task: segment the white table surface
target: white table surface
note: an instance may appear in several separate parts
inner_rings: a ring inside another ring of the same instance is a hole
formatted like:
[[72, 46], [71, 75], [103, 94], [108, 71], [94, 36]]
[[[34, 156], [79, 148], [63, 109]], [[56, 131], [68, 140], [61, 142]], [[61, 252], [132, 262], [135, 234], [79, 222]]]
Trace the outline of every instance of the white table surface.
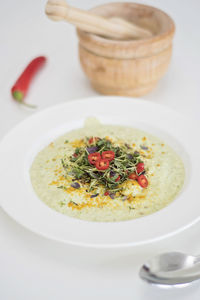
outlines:
[[[140, 280], [137, 275], [140, 265], [149, 257], [162, 251], [179, 250], [195, 254], [200, 253], [200, 244], [199, 240], [200, 224], [196, 225], [184, 232], [166, 240], [151, 245], [124, 250], [95, 250], [69, 246], [48, 240], [30, 232], [8, 217], [4, 211], [0, 208], [0, 300], [43, 300], [68, 299], [79, 300], [102, 299], [106, 300], [131, 299], [139, 300], [176, 299], [200, 299], [200, 293], [199, 282], [189, 287], [182, 288], [164, 289], [150, 286]], [[10, 88], [19, 73], [30, 59], [40, 54], [47, 55], [49, 59], [46, 67], [37, 78], [32, 86], [27, 102], [33, 103], [39, 106], [39, 110], [64, 101], [96, 95], [81, 70], [77, 57], [77, 40], [74, 29], [71, 25], [52, 22], [44, 16], [44, 0], [8, 0], [0, 2], [0, 139], [4, 136], [11, 128], [34, 112], [23, 109], [12, 100], [9, 93]], [[200, 119], [200, 83], [199, 78], [200, 54], [200, 37], [199, 33], [200, 23], [200, 2], [196, 0], [156, 0], [145, 0], [146, 4], [153, 5], [166, 11], [174, 18], [177, 28], [174, 44], [173, 58], [168, 72], [152, 93], [143, 98], [147, 100], [165, 104], [193, 118]], [[87, 9], [94, 5], [103, 3], [103, 0], [81, 0], [67, 0], [70, 4]]]

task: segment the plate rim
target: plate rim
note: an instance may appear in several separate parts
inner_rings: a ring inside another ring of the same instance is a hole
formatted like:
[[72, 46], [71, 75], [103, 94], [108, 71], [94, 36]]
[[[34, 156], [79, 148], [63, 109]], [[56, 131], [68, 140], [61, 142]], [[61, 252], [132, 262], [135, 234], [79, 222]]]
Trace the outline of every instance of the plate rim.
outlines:
[[[125, 248], [143, 245], [148, 244], [168, 238], [185, 230], [196, 224], [200, 220], [200, 216], [184, 226], [169, 233], [164, 235], [142, 241], [136, 242], [123, 243], [115, 244], [98, 244], [88, 243], [86, 244], [82, 242], [76, 242], [68, 240], [62, 240], [59, 238], [53, 237], [43, 233], [44, 232], [38, 232], [26, 225], [18, 219], [17, 219], [11, 214], [6, 210], [1, 201], [0, 204], [2, 208], [6, 213], [8, 215], [18, 223], [22, 226], [34, 233], [38, 234], [44, 237], [49, 239], [54, 240], [68, 244], [85, 247], [102, 248]], [[77, 99], [72, 100], [54, 105], [35, 113], [32, 115], [26, 118], [13, 127], [11, 130], [6, 133], [0, 141], [0, 147], [6, 138], [8, 138], [11, 133], [24, 124], [28, 121], [30, 121], [45, 113], [47, 114], [48, 112], [60, 107], [67, 106], [74, 103], [85, 101], [92, 101], [104, 99], [117, 99], [120, 101], [126, 99], [131, 99], [132, 102], [139, 102], [148, 105], [156, 107], [160, 107], [161, 109], [165, 109], [174, 113], [182, 118], [187, 119], [191, 119], [169, 107], [168, 106], [153, 102], [149, 102], [146, 100], [135, 98], [133, 99], [129, 97], [113, 96], [97, 96], [93, 97], [89, 97]], [[199, 123], [195, 121], [197, 120], [192, 120], [192, 123]]]

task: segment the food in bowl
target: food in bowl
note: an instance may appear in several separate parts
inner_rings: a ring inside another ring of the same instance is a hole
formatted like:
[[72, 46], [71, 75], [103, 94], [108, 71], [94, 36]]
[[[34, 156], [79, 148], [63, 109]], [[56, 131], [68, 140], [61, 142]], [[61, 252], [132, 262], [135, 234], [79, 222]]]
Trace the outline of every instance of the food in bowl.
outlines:
[[58, 138], [38, 153], [33, 162], [30, 171], [31, 182], [35, 191], [39, 198], [49, 206], [57, 211], [69, 216], [89, 221], [109, 222], [127, 220], [138, 218], [155, 212], [163, 208], [173, 201], [180, 191], [183, 185], [185, 174], [183, 162], [173, 149], [156, 137], [150, 134], [135, 128], [112, 125], [104, 125], [94, 118], [88, 118], [83, 128], [74, 130]]

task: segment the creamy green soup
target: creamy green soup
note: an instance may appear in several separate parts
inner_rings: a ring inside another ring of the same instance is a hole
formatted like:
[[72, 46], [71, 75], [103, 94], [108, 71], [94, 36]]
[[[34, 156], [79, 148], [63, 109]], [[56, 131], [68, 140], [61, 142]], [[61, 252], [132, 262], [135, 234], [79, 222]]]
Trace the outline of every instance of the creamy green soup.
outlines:
[[[94, 118], [87, 119], [83, 128], [74, 130], [58, 138], [38, 153], [33, 162], [30, 171], [31, 182], [36, 193], [41, 200], [53, 209], [68, 216], [78, 218], [89, 221], [118, 221], [134, 219], [140, 217], [151, 214], [163, 208], [173, 201], [180, 191], [183, 185], [185, 176], [183, 162], [173, 149], [156, 137], [138, 129], [120, 126], [108, 125], [101, 124]], [[89, 160], [89, 151], [93, 151], [92, 156], [101, 156], [102, 163], [98, 164]], [[107, 163], [108, 158], [105, 153], [115, 152], [115, 157]], [[103, 151], [106, 149], [111, 149], [111, 151]], [[145, 183], [141, 179], [146, 180]], [[102, 167], [107, 169], [102, 170]]]

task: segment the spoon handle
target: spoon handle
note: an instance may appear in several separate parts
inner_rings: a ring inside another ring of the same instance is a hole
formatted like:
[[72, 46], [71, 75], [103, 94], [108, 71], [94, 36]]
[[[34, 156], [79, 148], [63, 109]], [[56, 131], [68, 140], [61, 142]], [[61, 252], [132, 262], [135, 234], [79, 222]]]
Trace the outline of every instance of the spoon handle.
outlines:
[[64, 0], [48, 0], [45, 11], [49, 18], [55, 21], [63, 20], [68, 22], [74, 25], [80, 29], [85, 31], [104, 36], [110, 38], [118, 39], [137, 38], [146, 38], [152, 36], [151, 32], [127, 21], [117, 17], [112, 20], [96, 15], [91, 12], [72, 7], [67, 4]]

